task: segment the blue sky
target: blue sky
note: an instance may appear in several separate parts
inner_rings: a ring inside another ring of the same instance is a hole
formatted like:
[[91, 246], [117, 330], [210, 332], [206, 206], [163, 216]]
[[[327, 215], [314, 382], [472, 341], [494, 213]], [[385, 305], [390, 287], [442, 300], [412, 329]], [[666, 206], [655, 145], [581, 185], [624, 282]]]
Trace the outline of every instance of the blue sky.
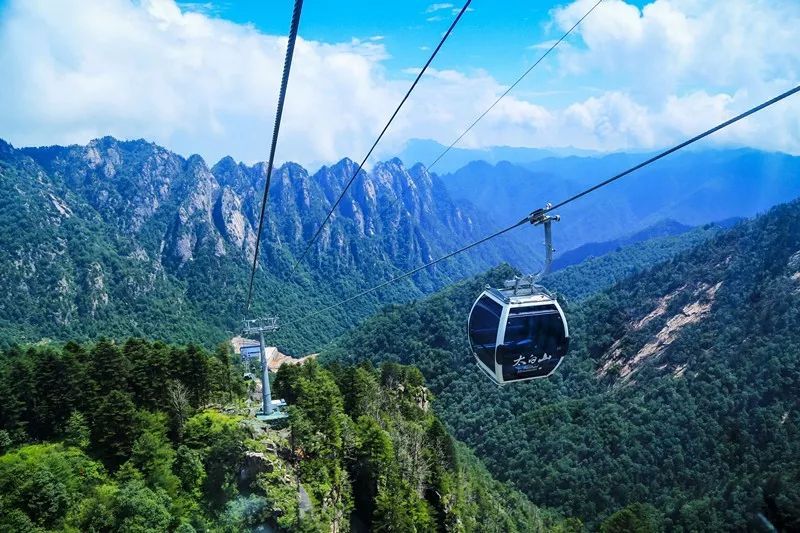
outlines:
[[[402, 2], [379, 2], [363, 0], [341, 1], [306, 1], [302, 18], [301, 33], [305, 38], [326, 42], [345, 42], [356, 39], [383, 43], [388, 55], [383, 65], [396, 76], [413, 79], [413, 75], [405, 70], [423, 65], [463, 5], [463, 2], [433, 2], [426, 0], [406, 0]], [[543, 50], [533, 47], [562, 36], [565, 31], [552, 23], [551, 10], [568, 2], [531, 1], [527, 0], [489, 1], [474, 0], [444, 47], [437, 56], [435, 66], [440, 69], [453, 69], [466, 72], [476, 69], [486, 70], [502, 83], [511, 83], [542, 55]], [[268, 34], [286, 34], [293, 4], [291, 0], [267, 3], [256, 0], [240, 0], [233, 2], [179, 2], [186, 10], [194, 10], [243, 24], [250, 24]], [[543, 64], [540, 72], [534, 71], [520, 90], [536, 94], [547, 91], [551, 100], [558, 101], [565, 92], [578, 93], [587, 91], [554, 83], [545, 71], [554, 67]], [[580, 47], [580, 39], [573, 37], [568, 42]], [[641, 8], [646, 2], [628, 2]]]
[[[422, 64], [464, 3], [419, 1], [383, 2], [357, 0], [345, 1], [306, 1], [300, 30], [305, 38], [327, 42], [345, 42], [355, 38], [365, 40], [379, 36], [391, 57], [385, 63], [387, 67], [396, 71]], [[439, 67], [459, 69], [482, 68], [489, 70], [497, 77], [512, 80], [533, 61], [536, 54], [530, 47], [555, 36], [558, 32], [550, 24], [549, 11], [558, 4], [551, 2], [512, 0], [504, 2], [475, 0], [436, 61]], [[180, 2], [185, 8], [198, 10], [240, 23], [251, 24], [267, 33], [280, 34], [287, 31], [292, 1], [268, 2], [253, 0], [241, 0], [234, 2]]]
[[[184, 154], [199, 153], [211, 161], [228, 154], [248, 162], [264, 159], [269, 140], [292, 2], [247, 0], [191, 3], [171, 0], [0, 0], [0, 136], [16, 145], [82, 143], [102, 135], [152, 140]], [[596, 11], [462, 141], [461, 146], [571, 147], [601, 151], [652, 150], [675, 143], [797, 84], [800, 74], [796, 29], [800, 24], [800, 2], [793, 0], [659, 0], [643, 1], [605, 0]], [[391, 2], [305, 0], [278, 155], [279, 160], [293, 160], [312, 166], [364, 153], [461, 5], [415, 1]], [[596, 0], [553, 2], [475, 0], [377, 150], [376, 158], [393, 157], [409, 139], [420, 138], [449, 143]], [[800, 154], [800, 104], [793, 100], [708, 140], [706, 146], [745, 146]]]

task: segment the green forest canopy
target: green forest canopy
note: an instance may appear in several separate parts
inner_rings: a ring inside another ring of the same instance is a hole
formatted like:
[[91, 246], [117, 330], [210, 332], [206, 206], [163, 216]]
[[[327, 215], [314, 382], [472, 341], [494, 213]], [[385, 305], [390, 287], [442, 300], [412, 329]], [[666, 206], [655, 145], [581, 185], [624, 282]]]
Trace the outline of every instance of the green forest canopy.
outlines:
[[[760, 527], [760, 512], [779, 528], [790, 530], [800, 527], [800, 438], [798, 420], [800, 373], [800, 203], [794, 202], [721, 234], [691, 250], [581, 302], [566, 306], [572, 334], [571, 352], [555, 376], [550, 379], [498, 389], [476, 371], [467, 343], [464, 324], [472, 302], [487, 283], [497, 284], [514, 274], [510, 269], [498, 269], [483, 277], [461, 283], [417, 303], [389, 307], [343, 338], [323, 354], [324, 360], [391, 361], [419, 366], [436, 397], [436, 409], [455, 436], [472, 447], [498, 479], [509, 481], [536, 502], [593, 524], [630, 504], [650, 504], [660, 513], [667, 528], [676, 531], [735, 529], [744, 530]], [[634, 376], [624, 381], [613, 372], [597, 374], [615, 344], [624, 365], [694, 301], [709, 309], [702, 319], [685, 327], [651, 359], [637, 364]], [[641, 329], [632, 327], [670, 296], [664, 312]], [[720, 284], [711, 304], [698, 295]]]
[[182, 347], [131, 339], [121, 346], [104, 339], [93, 345], [69, 344], [6, 350], [0, 364], [0, 531], [242, 531], [265, 523], [281, 530], [318, 531], [347, 530], [350, 523], [383, 531], [580, 531], [580, 522], [536, 507], [523, 494], [492, 478], [468, 448], [454, 441], [430, 408], [430, 397], [418, 369], [389, 363], [377, 369], [369, 365], [324, 367], [313, 361], [302, 366], [283, 365], [275, 380], [274, 393], [289, 400], [290, 429], [264, 430], [244, 409], [246, 386], [236, 361], [224, 346], [212, 354], [193, 346]]

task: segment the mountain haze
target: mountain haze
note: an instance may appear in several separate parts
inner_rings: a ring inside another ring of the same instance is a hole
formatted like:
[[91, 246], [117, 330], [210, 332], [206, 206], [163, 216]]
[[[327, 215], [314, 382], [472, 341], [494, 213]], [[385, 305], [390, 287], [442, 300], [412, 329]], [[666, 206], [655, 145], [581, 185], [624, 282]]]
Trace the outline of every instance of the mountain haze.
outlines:
[[[611, 241], [635, 233], [666, 219], [692, 226], [739, 217], [750, 217], [800, 195], [800, 157], [747, 149], [685, 151], [674, 154], [558, 210], [564, 221], [554, 227], [556, 247], [561, 253], [591, 242]], [[619, 153], [597, 157], [544, 158], [524, 164], [501, 162], [493, 165], [483, 161], [475, 161], [453, 173], [442, 176], [442, 181], [454, 198], [464, 199], [481, 206], [501, 225], [512, 223], [525, 214], [549, 202], [555, 204], [645, 160], [652, 155]], [[523, 243], [525, 237], [520, 234], [513, 237]]]
[[579, 247], [562, 253], [553, 261], [552, 270], [558, 270], [573, 265], [577, 265], [588, 259], [602, 256], [624, 246], [662, 237], [681, 235], [693, 228], [668, 218], [640, 231], [611, 241], [587, 243]]
[[[600, 154], [592, 151], [573, 148], [536, 148], [500, 146], [481, 148], [466, 148], [455, 146], [448, 150], [446, 155], [436, 162], [435, 170], [439, 173], [451, 173], [474, 161], [484, 161], [491, 164], [496, 164], [504, 161], [522, 165], [543, 159], [555, 157], [580, 156], [591, 156]], [[420, 139], [409, 139], [398, 156], [403, 160], [409, 163], [418, 162], [428, 165], [444, 152], [447, 147], [432, 140]]]

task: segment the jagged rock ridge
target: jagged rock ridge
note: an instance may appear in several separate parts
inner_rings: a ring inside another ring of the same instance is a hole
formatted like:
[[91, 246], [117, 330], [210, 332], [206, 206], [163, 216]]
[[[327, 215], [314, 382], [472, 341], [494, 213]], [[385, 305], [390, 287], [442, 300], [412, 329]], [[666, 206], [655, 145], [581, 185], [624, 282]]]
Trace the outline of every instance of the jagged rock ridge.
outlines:
[[[0, 236], [0, 242], [9, 259], [2, 285], [10, 296], [7, 308], [28, 307], [25, 312], [0, 314], [14, 330], [31, 330], [31, 322], [56, 323], [56, 330], [75, 327], [86, 331], [85, 318], [100, 322], [88, 327], [95, 332], [105, 331], [101, 324], [113, 314], [128, 324], [119, 330], [134, 334], [153, 320], [152, 300], [167, 300], [158, 315], [190, 312], [201, 317], [213, 310], [215, 328], [232, 328], [241, 315], [247, 272], [254, 251], [267, 165], [244, 165], [227, 156], [211, 167], [197, 154], [186, 159], [146, 140], [122, 141], [106, 136], [84, 145], [16, 149], [5, 143], [0, 147], [0, 162], [6, 202], [0, 208], [0, 214], [16, 224], [26, 218], [24, 232]], [[474, 206], [452, 200], [442, 184], [418, 165], [408, 169], [397, 159], [379, 163], [356, 179], [300, 269], [293, 273], [290, 268], [357, 167], [349, 158], [312, 174], [297, 164], [287, 163], [274, 170], [262, 241], [257, 305], [271, 312], [290, 314], [307, 310], [299, 292], [310, 292], [309, 302], [328, 304], [360, 287], [386, 280], [399, 271], [414, 267], [496, 229]], [[480, 252], [463, 256], [415, 278], [411, 283], [372, 299], [370, 306], [435, 289], [449, 280], [505, 260], [516, 262], [525, 260], [525, 248], [497, 241], [482, 248]], [[334, 322], [352, 319], [349, 309]], [[150, 316], [147, 320], [130, 316], [140, 313]], [[42, 270], [54, 270], [54, 274], [42, 276]]]

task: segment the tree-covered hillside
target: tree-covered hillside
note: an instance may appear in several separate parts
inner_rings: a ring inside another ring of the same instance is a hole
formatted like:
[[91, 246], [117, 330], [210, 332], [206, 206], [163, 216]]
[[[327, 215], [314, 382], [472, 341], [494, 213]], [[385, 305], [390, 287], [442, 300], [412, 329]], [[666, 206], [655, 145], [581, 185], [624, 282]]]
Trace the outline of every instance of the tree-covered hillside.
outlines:
[[[210, 168], [199, 156], [185, 158], [146, 141], [121, 141], [108, 137], [80, 146], [17, 149], [0, 140], [0, 293], [0, 343], [39, 341], [44, 338], [94, 340], [103, 335], [119, 339], [134, 335], [177, 342], [199, 342], [211, 347], [237, 330], [243, 317], [265, 174], [264, 163], [248, 166], [226, 158]], [[312, 174], [291, 162], [275, 170], [256, 281], [253, 312], [279, 315], [285, 322], [299, 319], [314, 309], [337, 301], [450, 250], [454, 242], [468, 242], [496, 228], [476, 209], [452, 200], [438, 179], [419, 166], [406, 169], [398, 159], [378, 164], [357, 179], [303, 264], [293, 271], [294, 262], [356, 166], [347, 159]], [[465, 255], [436, 269], [378, 292], [343, 309], [279, 332], [275, 340], [293, 354], [313, 350], [388, 301], [402, 301], [425, 294], [504, 259], [514, 262], [528, 258], [524, 248], [497, 241], [476, 254]]]
[[658, 238], [673, 236], [678, 236], [691, 230], [691, 227], [670, 219], [665, 219], [642, 230], [610, 241], [588, 243], [568, 251], [560, 253], [554, 260], [552, 266], [553, 270], [559, 270], [566, 267], [579, 264], [591, 258], [601, 256], [623, 247]]
[[396, 365], [324, 368], [313, 361], [302, 366], [283, 366], [276, 377], [275, 392], [289, 401], [289, 427], [274, 430], [256, 421], [244, 403], [247, 385], [235, 358], [224, 346], [212, 354], [194, 346], [183, 347], [131, 339], [121, 346], [104, 340], [92, 345], [75, 344], [7, 350], [0, 357], [0, 531], [28, 532], [61, 531], [240, 532], [259, 527], [279, 531], [344, 531], [369, 529], [379, 531], [578, 531], [581, 523], [535, 507], [523, 494], [495, 480], [467, 448], [453, 440], [430, 408], [430, 396], [417, 369]]
[[655, 237], [644, 241], [618, 247], [612, 251], [595, 257], [591, 257], [577, 264], [565, 267], [549, 274], [544, 282], [549, 289], [571, 300], [579, 300], [596, 293], [658, 264], [666, 261], [701, 244], [719, 234], [723, 227], [715, 224], [708, 224], [690, 230], [678, 235]]
[[470, 445], [496, 477], [511, 482], [540, 505], [551, 506], [594, 525], [619, 510], [609, 521], [648, 516], [670, 531], [757, 530], [765, 524], [759, 513], [782, 532], [800, 529], [800, 376], [800, 202], [793, 202], [709, 239], [697, 247], [580, 302], [565, 306], [571, 329], [571, 352], [556, 374], [548, 379], [498, 389], [476, 370], [466, 340], [466, 318], [472, 302], [487, 282], [498, 283], [514, 272], [502, 268], [480, 278], [453, 286], [430, 298], [412, 304], [390, 307], [338, 342], [324, 355], [329, 359], [392, 361], [419, 366], [436, 396], [435, 408], [457, 437]]

